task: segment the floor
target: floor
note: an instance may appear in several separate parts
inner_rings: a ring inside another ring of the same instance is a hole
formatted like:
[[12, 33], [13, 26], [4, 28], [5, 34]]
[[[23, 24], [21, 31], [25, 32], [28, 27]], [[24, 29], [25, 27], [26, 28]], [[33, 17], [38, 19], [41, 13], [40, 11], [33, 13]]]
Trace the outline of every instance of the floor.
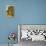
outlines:
[[[0, 46], [8, 46], [8, 44], [0, 44]], [[18, 46], [18, 44], [14, 44], [16, 45], [9, 45], [12, 46]]]
[[36, 41], [32, 42], [31, 40], [26, 41], [22, 40], [21, 39], [20, 46], [46, 46], [46, 42], [44, 41]]
[[[31, 40], [25, 41], [26, 40], [21, 40], [19, 44], [15, 44], [14, 46], [46, 46], [46, 42], [44, 41], [36, 41], [32, 42]], [[0, 46], [8, 46], [8, 44], [0, 44]], [[10, 46], [11, 46], [11, 45], [10, 44]]]

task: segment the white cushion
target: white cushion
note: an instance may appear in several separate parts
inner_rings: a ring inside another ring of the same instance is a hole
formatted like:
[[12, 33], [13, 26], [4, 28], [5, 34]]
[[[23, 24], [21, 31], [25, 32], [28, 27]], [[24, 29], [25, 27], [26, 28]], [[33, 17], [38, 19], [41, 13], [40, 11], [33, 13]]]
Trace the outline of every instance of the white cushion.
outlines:
[[45, 40], [44, 36], [42, 35], [33, 35], [32, 37], [32, 41], [36, 41], [41, 40], [39, 41], [44, 40]]
[[21, 40], [23, 38], [27, 38], [28, 36], [27, 37], [28, 31], [29, 30], [21, 30], [22, 34]]

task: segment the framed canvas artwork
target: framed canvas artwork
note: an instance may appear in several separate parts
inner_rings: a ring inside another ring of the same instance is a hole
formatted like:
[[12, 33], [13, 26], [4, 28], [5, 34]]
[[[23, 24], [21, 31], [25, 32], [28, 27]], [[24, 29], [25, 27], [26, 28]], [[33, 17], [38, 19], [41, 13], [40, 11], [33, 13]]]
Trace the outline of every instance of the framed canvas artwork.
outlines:
[[12, 5], [8, 5], [6, 10], [7, 14], [7, 16], [14, 16], [14, 6]]

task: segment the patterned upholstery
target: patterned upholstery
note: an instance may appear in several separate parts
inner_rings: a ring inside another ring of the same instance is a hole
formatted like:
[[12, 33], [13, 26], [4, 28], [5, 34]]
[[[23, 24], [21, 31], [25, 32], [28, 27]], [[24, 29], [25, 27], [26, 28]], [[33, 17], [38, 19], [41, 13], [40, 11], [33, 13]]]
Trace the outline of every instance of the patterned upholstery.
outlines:
[[[38, 25], [33, 25], [35, 26], [29, 25], [22, 25], [21, 28], [21, 35], [22, 33], [21, 39], [26, 39], [26, 40], [30, 39], [37, 40], [35, 39], [40, 40], [44, 40], [46, 35], [46, 31], [45, 28], [46, 26], [42, 25], [44, 26]], [[23, 31], [22, 32], [22, 30], [23, 30]], [[33, 39], [33, 37], [34, 37], [34, 38]]]

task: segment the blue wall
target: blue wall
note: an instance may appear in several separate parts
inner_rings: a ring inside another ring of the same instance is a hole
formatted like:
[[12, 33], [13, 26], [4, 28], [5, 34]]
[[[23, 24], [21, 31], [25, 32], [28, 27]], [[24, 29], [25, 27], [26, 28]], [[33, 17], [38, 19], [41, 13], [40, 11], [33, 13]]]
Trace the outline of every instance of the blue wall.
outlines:
[[[11, 32], [16, 32], [17, 34], [17, 24], [46, 24], [46, 0], [0, 0], [0, 43], [8, 43], [8, 41], [7, 37], [10, 31]], [[6, 6], [10, 4], [14, 4], [12, 5], [16, 4], [15, 10], [16, 8], [15, 16], [12, 18], [7, 17], [6, 12]], [[16, 41], [17, 43], [17, 40]]]
[[46, 0], [16, 0], [16, 15], [20, 17], [18, 18], [20, 22], [18, 23], [25, 24], [46, 24]]
[[[14, 0], [0, 0], [0, 41], [1, 45], [3, 43], [8, 43], [8, 34], [11, 32], [16, 32], [17, 34], [17, 28], [16, 30], [17, 26], [17, 19], [15, 15], [13, 18], [8, 17], [6, 14], [6, 6], [8, 5], [12, 5], [10, 4], [15, 5], [16, 3], [16, 1]], [[14, 42], [17, 42], [17, 38], [16, 41]]]

